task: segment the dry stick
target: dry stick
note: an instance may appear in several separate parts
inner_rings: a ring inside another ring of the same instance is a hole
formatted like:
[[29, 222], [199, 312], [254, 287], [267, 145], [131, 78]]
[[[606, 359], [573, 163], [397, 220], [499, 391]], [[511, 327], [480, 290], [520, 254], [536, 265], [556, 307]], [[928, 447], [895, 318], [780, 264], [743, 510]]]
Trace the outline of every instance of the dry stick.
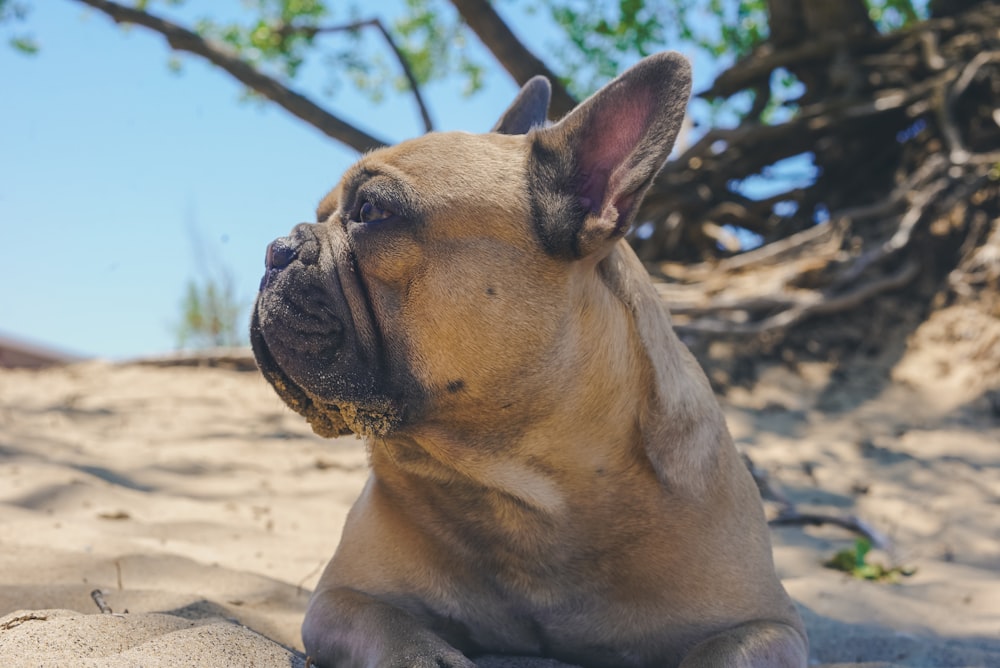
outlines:
[[[753, 335], [787, 328], [815, 315], [826, 315], [844, 311], [854, 307], [881, 293], [900, 288], [910, 282], [918, 274], [918, 264], [912, 261], [906, 263], [900, 270], [881, 279], [864, 283], [852, 291], [836, 297], [832, 297], [811, 291], [808, 298], [799, 298], [795, 306], [759, 322], [744, 323], [727, 320], [723, 321], [705, 318], [682, 324], [677, 322], [674, 327], [680, 333], [744, 335], [749, 334]], [[689, 313], [696, 314], [698, 310], [692, 309]]]
[[874, 528], [868, 523], [853, 515], [840, 516], [815, 513], [801, 513], [792, 506], [782, 510], [778, 516], [769, 521], [769, 526], [812, 525], [828, 524], [840, 527], [864, 537], [876, 548], [888, 552], [892, 552], [892, 543], [888, 537]]
[[808, 245], [827, 241], [829, 237], [835, 237], [839, 240], [843, 230], [837, 225], [830, 223], [817, 225], [761, 247], [714, 263], [702, 263], [688, 267], [688, 272], [695, 275], [702, 273], [709, 275], [714, 275], [748, 269], [761, 264], [775, 262], [780, 257], [793, 252]]
[[95, 589], [89, 594], [99, 609], [102, 614], [112, 614], [112, 609], [106, 602], [103, 596], [103, 592], [99, 589]]
[[16, 627], [28, 621], [45, 621], [49, 620], [47, 615], [36, 613], [28, 613], [7, 620], [2, 624], [0, 624], [0, 631], [5, 631]]
[[773, 483], [767, 471], [758, 467], [746, 453], [742, 453], [742, 457], [758, 488], [763, 499], [777, 502], [780, 507], [778, 515], [768, 522], [770, 526], [813, 525], [829, 524], [840, 527], [864, 537], [870, 541], [872, 545], [882, 550], [891, 551], [892, 545], [889, 538], [866, 522], [853, 515], [842, 516], [819, 513], [801, 513], [778, 484]]
[[733, 299], [717, 299], [704, 306], [678, 303], [673, 303], [670, 307], [671, 314], [675, 315], [704, 317], [719, 312], [730, 312], [737, 311], [747, 313], [759, 311], [772, 311], [797, 307], [801, 300], [790, 294], [788, 295], [767, 295]]
[[393, 52], [402, 69], [412, 91], [424, 125], [425, 132], [431, 132], [434, 128], [428, 109], [424, 101], [419, 84], [407, 58], [398, 45], [396, 41], [379, 18], [375, 18], [357, 21], [341, 25], [321, 27], [307, 27], [297, 28], [290, 26], [283, 26], [278, 32], [285, 35], [297, 32], [303, 34], [311, 36], [336, 32], [348, 32], [357, 31], [366, 27], [373, 27], [377, 28]]

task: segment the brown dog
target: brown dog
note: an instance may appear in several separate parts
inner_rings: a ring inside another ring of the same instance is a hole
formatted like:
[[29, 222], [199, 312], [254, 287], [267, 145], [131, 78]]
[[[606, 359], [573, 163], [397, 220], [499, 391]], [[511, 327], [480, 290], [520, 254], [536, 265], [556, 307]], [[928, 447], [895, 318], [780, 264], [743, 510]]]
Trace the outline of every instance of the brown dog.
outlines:
[[552, 127], [542, 127], [548, 102], [548, 82], [533, 79], [490, 134], [435, 133], [363, 156], [319, 206], [317, 224], [303, 224], [271, 245], [252, 324], [252, 343], [261, 369], [285, 401], [326, 437], [354, 431], [366, 437], [373, 472], [344, 529], [342, 539], [310, 602], [303, 628], [305, 646], [315, 663], [326, 666], [469, 667], [470, 657], [486, 653], [550, 657], [586, 666], [801, 667], [807, 663], [807, 644], [800, 618], [775, 575], [765, 519], [754, 483], [736, 451], [704, 374], [671, 329], [670, 320], [642, 266], [623, 239], [647, 188], [672, 149], [690, 91], [690, 68], [678, 54], [660, 54], [640, 62]]

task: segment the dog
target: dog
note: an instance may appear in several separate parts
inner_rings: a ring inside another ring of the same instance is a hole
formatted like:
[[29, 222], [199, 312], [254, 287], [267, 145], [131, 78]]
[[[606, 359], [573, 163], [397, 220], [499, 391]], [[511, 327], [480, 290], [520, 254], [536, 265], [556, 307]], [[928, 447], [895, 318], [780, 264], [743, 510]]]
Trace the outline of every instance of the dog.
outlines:
[[258, 366], [283, 400], [323, 436], [357, 433], [365, 438], [372, 473], [346, 521], [339, 546], [312, 595], [303, 625], [304, 645], [314, 665], [426, 668], [466, 668], [485, 654], [547, 657], [579, 666], [716, 668], [726, 666], [801, 668], [807, 663], [808, 645], [801, 619], [775, 574], [759, 491], [737, 452], [703, 371], [672, 330], [670, 319], [643, 267], [624, 239], [645, 192], [671, 152], [690, 92], [690, 65], [675, 52], [643, 59], [557, 123], [545, 126], [550, 86], [542, 77], [529, 82], [489, 134], [433, 133], [363, 155], [318, 206], [317, 219], [272, 242], [252, 317], [251, 340]]

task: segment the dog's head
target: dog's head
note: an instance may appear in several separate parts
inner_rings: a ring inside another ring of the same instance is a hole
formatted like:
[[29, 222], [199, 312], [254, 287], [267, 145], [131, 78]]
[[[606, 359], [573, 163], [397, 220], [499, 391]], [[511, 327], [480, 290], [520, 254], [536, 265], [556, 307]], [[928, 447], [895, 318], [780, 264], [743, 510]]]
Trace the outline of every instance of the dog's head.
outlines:
[[681, 124], [690, 89], [690, 68], [681, 56], [670, 53], [649, 57], [603, 88], [556, 125], [544, 127], [550, 87], [543, 78], [530, 81], [490, 134], [434, 133], [370, 153], [353, 166], [319, 205], [316, 223], [303, 223], [268, 247], [265, 273], [252, 316], [251, 340], [258, 365], [282, 398], [327, 437], [352, 431], [383, 436], [412, 423], [468, 411], [531, 410], [532, 388], [552, 380], [534, 378], [558, 347], [572, 304], [573, 282], [580, 272], [592, 272], [628, 229], [644, 193], [669, 154]]

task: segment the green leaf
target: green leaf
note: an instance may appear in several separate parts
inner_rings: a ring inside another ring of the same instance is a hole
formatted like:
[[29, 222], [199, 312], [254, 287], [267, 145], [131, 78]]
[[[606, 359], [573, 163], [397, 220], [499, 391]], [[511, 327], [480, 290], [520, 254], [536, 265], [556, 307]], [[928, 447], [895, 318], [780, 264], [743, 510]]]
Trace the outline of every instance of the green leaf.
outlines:
[[871, 543], [866, 539], [857, 539], [855, 545], [856, 563], [856, 567], [860, 568], [865, 565], [865, 559], [871, 548]]
[[911, 0], [868, 0], [870, 18], [882, 32], [889, 32], [907, 27], [927, 17], [926, 12], [926, 2], [919, 10]]
[[33, 38], [22, 36], [18, 37], [12, 37], [9, 41], [10, 46], [21, 53], [27, 55], [34, 55], [38, 53], [40, 49], [39, 45]]
[[849, 574], [856, 578], [879, 582], [896, 582], [901, 577], [908, 577], [916, 572], [916, 568], [901, 566], [895, 566], [888, 568], [881, 564], [867, 563], [867, 557], [872, 548], [871, 541], [862, 538], [856, 540], [853, 548], [841, 550], [823, 564], [825, 567], [844, 572]]

